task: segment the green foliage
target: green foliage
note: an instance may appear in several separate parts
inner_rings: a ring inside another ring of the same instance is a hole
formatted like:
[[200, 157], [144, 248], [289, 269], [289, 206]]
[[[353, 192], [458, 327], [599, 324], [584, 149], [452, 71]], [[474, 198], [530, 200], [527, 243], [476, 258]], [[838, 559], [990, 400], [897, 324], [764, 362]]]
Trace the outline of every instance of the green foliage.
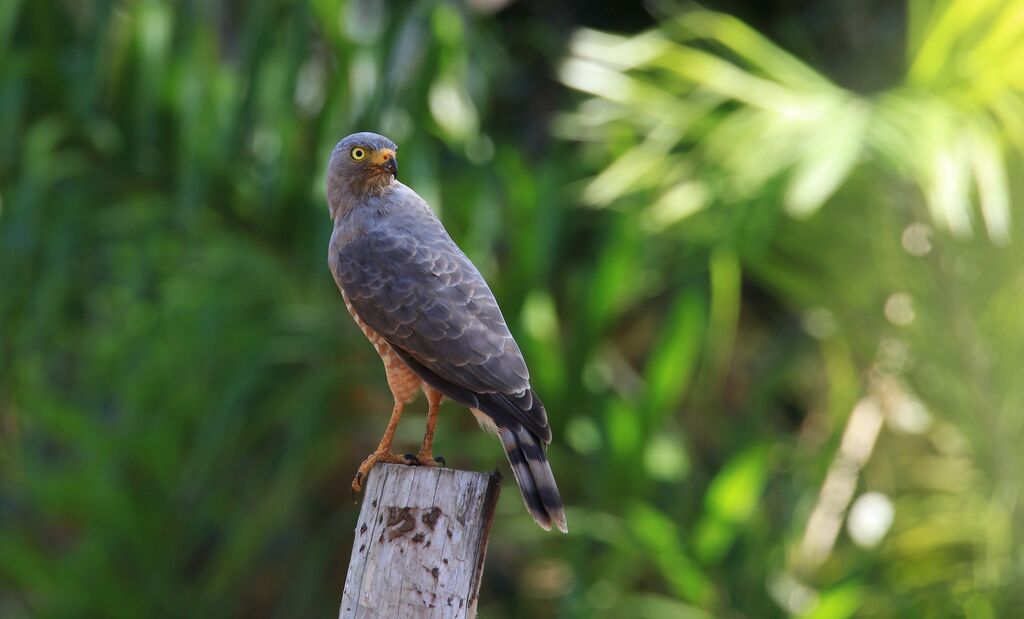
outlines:
[[643, 216], [658, 227], [677, 222], [716, 197], [731, 202], [748, 201], [776, 176], [784, 176], [783, 203], [789, 213], [803, 217], [821, 208], [860, 162], [872, 162], [919, 185], [936, 223], [962, 236], [971, 230], [970, 205], [974, 197], [991, 238], [1006, 242], [1009, 232], [1009, 190], [1006, 172], [1006, 147], [1024, 149], [1020, 112], [1024, 109], [1024, 94], [1019, 77], [1024, 67], [1020, 8], [1015, 2], [913, 2], [910, 67], [904, 84], [867, 97], [842, 89], [738, 20], [725, 15], [698, 11], [667, 17], [662, 28], [632, 38], [587, 31], [578, 34], [572, 44], [573, 56], [561, 71], [565, 83], [597, 97], [564, 123], [563, 133], [588, 142], [611, 143], [632, 131], [637, 140], [627, 148], [615, 148], [615, 160], [585, 188], [584, 197], [601, 206], [637, 190], [656, 190]]
[[[490, 548], [480, 614], [489, 617], [1010, 617], [1024, 604], [1022, 479], [1024, 253], [1010, 223], [1023, 217], [1024, 4], [1016, 0], [910, 0], [907, 15], [905, 72], [894, 84], [866, 95], [838, 85], [859, 67], [818, 69], [736, 18], [704, 10], [660, 14], [653, 29], [629, 36], [581, 29], [564, 50], [537, 7], [487, 13], [486, 3], [257, 0], [253, 2], [0, 2], [0, 617], [322, 616], [336, 611], [356, 513], [347, 482], [382, 430], [391, 404], [378, 359], [344, 310], [323, 256], [330, 231], [322, 189], [325, 161], [336, 140], [354, 130], [375, 129], [397, 140], [403, 180], [429, 200], [493, 286], [546, 402], [556, 438], [549, 452], [569, 509], [569, 537], [537, 530], [510, 489], [503, 494]], [[458, 406], [444, 406], [435, 450], [459, 468], [493, 468], [501, 451]], [[553, 96], [533, 53], [558, 66], [564, 84], [585, 94]], [[411, 413], [399, 428], [399, 443], [417, 444], [421, 417]]]
[[[561, 72], [564, 83], [591, 96], [559, 122], [558, 130], [604, 166], [583, 188], [582, 197], [594, 207], [643, 224], [650, 245], [676, 243], [688, 260], [664, 260], [660, 284], [647, 290], [655, 299], [680, 284], [693, 291], [693, 270], [703, 269], [711, 306], [690, 333], [705, 332], [696, 382], [688, 379], [690, 363], [678, 362], [686, 389], [682, 417], [686, 430], [701, 437], [701, 449], [732, 455], [705, 487], [703, 513], [675, 506], [699, 562], [725, 568], [717, 582], [732, 612], [761, 617], [770, 601], [753, 599], [765, 593], [788, 614], [807, 617], [1012, 616], [1020, 602], [1022, 540], [1012, 532], [1022, 523], [1021, 386], [1013, 371], [1021, 350], [1022, 314], [993, 308], [1023, 299], [1020, 243], [1011, 241], [1011, 211], [1021, 218], [1019, 112], [1024, 99], [1021, 2], [911, 2], [908, 71], [902, 82], [868, 96], [843, 89], [735, 18], [705, 11], [666, 14], [659, 28], [633, 37], [581, 31]], [[896, 514], [889, 536], [862, 534], [887, 506]], [[798, 433], [784, 435], [785, 408], [794, 404], [807, 412]], [[981, 219], [991, 240], [969, 238], [973, 223]], [[866, 490], [884, 493], [882, 507], [859, 497]], [[765, 591], [744, 578], [751, 569], [769, 583]], [[623, 316], [635, 316], [645, 298], [620, 307]], [[707, 415], [730, 418], [707, 432]], [[612, 433], [634, 415], [618, 412]], [[775, 450], [758, 443], [754, 431], [774, 442]], [[645, 385], [654, 391], [661, 382], [648, 375]], [[653, 440], [639, 435], [630, 442], [641, 446]], [[779, 310], [799, 324], [780, 323]], [[755, 543], [768, 533], [767, 548]]]

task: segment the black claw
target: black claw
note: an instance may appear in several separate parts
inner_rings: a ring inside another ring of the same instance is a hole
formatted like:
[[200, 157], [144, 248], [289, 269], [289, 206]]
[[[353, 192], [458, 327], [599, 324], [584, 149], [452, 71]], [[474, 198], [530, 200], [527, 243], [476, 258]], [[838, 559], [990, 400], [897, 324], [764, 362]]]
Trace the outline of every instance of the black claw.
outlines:
[[[358, 502], [357, 498], [358, 492], [352, 487], [352, 498], [353, 504], [357, 504]], [[362, 473], [357, 471], [354, 481], [361, 484]]]
[[444, 457], [442, 456], [436, 456], [433, 461], [439, 464], [443, 467], [446, 467], [446, 461]]
[[415, 454], [407, 453], [402, 456], [409, 464], [414, 465], [420, 465], [422, 464], [419, 460]]

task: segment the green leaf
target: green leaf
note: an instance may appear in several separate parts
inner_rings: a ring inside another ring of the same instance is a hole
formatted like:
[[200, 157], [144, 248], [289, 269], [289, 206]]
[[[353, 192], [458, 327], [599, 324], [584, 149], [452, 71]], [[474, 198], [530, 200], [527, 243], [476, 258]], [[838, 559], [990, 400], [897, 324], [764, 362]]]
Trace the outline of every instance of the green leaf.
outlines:
[[688, 387], [700, 357], [702, 335], [705, 328], [705, 301], [702, 295], [687, 290], [678, 296], [658, 335], [657, 343], [645, 368], [648, 389], [647, 408], [652, 421], [663, 417], [679, 404]]
[[694, 562], [686, 555], [679, 538], [678, 528], [674, 521], [652, 507], [643, 504], [634, 506], [629, 515], [629, 520], [633, 533], [647, 552], [659, 566], [661, 575], [669, 582], [676, 594], [683, 598], [704, 606], [710, 605], [715, 597], [713, 584]]
[[752, 517], [760, 501], [767, 476], [767, 462], [768, 448], [764, 445], [755, 445], [736, 454], [722, 469], [711, 483], [705, 496], [705, 512], [696, 530], [695, 544], [699, 558], [704, 562], [713, 562], [719, 560], [732, 544], [741, 526]]
[[817, 210], [836, 190], [846, 178], [859, 159], [871, 111], [857, 99], [850, 99], [824, 114], [816, 130], [810, 131], [808, 138], [802, 146], [802, 154], [795, 167], [785, 198], [786, 209], [794, 216], [805, 216]]
[[800, 615], [801, 619], [849, 619], [862, 607], [863, 588], [860, 584], [851, 583], [842, 585], [821, 593], [817, 602], [809, 612]]

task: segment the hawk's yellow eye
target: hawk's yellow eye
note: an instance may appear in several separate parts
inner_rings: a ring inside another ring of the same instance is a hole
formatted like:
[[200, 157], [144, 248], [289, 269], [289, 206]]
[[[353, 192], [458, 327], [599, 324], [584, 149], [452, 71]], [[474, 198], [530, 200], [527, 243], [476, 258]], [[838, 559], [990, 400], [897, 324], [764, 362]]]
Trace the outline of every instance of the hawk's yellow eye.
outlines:
[[352, 149], [351, 153], [351, 157], [355, 160], [361, 160], [365, 157], [366, 153], [364, 149], [360, 147], [357, 147]]

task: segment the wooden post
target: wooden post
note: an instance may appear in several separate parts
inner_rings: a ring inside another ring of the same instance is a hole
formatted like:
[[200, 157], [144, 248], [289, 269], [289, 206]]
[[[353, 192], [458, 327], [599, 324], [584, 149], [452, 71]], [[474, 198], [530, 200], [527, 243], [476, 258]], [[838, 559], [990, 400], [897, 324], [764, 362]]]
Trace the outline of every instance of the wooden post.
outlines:
[[378, 464], [371, 472], [365, 489], [338, 619], [389, 618], [471, 618], [475, 615], [488, 538], [499, 493], [500, 473], [478, 473], [439, 468]]

